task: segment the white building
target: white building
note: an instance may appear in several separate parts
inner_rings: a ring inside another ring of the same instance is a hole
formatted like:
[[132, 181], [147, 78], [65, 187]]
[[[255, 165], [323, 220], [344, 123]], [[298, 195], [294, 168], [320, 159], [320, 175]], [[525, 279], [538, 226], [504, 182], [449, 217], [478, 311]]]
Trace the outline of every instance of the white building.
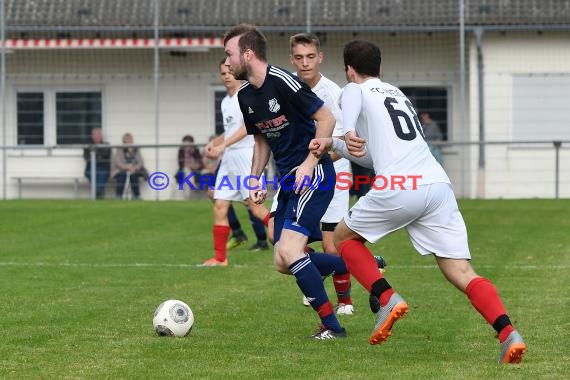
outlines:
[[[269, 39], [268, 56], [270, 63], [289, 69], [288, 40], [291, 34], [309, 29], [321, 37], [325, 58], [322, 70], [342, 87], [345, 83], [342, 61], [342, 46], [351, 39], [362, 38], [377, 42], [383, 52], [383, 79], [404, 89], [419, 110], [430, 110], [446, 132], [445, 165], [459, 197], [555, 197], [555, 151], [552, 140], [565, 141], [559, 151], [559, 197], [570, 197], [570, 109], [563, 104], [570, 98], [570, 11], [560, 2], [523, 0], [503, 2], [465, 1], [465, 65], [462, 71], [458, 11], [459, 1], [385, 1], [381, 7], [376, 1], [276, 0], [160, 1], [160, 49], [154, 49], [154, 0], [102, 0], [70, 1], [5, 0], [6, 23], [4, 97], [5, 110], [2, 121], [5, 171], [0, 179], [6, 198], [61, 198], [74, 197], [74, 178], [79, 179], [78, 196], [89, 198], [81, 146], [93, 126], [101, 126], [109, 143], [119, 145], [124, 132], [132, 132], [136, 144], [171, 145], [157, 150], [148, 146], [142, 151], [148, 170], [174, 174], [177, 168], [176, 147], [183, 135], [190, 134], [202, 145], [216, 130], [216, 101], [224, 93], [218, 77], [218, 63], [224, 56], [221, 38], [225, 30], [240, 21], [259, 25]], [[482, 167], [479, 146], [456, 143], [480, 140], [480, 130], [484, 130], [484, 140], [499, 142], [547, 141], [543, 144], [486, 144]], [[176, 191], [155, 192], [143, 184], [143, 199], [171, 199]], [[310, 22], [307, 22], [307, 4], [311, 4]]]

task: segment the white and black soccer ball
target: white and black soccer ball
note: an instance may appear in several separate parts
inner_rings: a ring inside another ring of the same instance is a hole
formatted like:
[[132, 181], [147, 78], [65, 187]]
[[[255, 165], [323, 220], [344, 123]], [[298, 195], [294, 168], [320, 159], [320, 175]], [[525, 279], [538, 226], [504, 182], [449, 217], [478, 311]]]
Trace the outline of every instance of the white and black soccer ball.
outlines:
[[194, 316], [192, 310], [185, 302], [178, 300], [167, 300], [159, 305], [154, 313], [153, 322], [154, 329], [159, 336], [168, 336], [183, 337], [189, 334], [192, 329], [194, 322]]

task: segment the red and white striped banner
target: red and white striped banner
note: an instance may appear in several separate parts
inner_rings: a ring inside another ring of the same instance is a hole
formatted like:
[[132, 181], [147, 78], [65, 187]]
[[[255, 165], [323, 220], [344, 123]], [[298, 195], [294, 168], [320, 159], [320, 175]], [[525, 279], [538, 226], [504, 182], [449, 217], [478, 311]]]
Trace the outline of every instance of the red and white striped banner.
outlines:
[[[155, 48], [155, 40], [152, 38], [107, 38], [101, 39], [83, 38], [81, 39], [7, 39], [4, 46], [8, 49], [81, 49], [146, 48]], [[219, 48], [223, 47], [223, 38], [160, 38], [158, 44], [159, 48], [183, 48], [187, 49], [198, 48]]]

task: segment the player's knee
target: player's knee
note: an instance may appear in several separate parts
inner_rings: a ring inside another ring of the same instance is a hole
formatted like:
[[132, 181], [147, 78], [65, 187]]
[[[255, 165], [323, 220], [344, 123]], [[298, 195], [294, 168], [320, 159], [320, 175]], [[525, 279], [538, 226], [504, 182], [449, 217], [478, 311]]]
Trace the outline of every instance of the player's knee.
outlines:
[[329, 240], [331, 241], [323, 241], [323, 250], [324, 252], [329, 254], [338, 255], [338, 251], [336, 247], [333, 239]]
[[333, 238], [334, 245], [337, 251], [339, 251], [339, 245], [344, 241], [350, 239], [361, 239], [361, 237], [348, 228], [343, 219], [341, 222], [339, 222], [334, 231]]
[[460, 290], [464, 292], [468, 283], [478, 276], [473, 269], [469, 261], [465, 259], [455, 259], [439, 257], [436, 257], [437, 262], [444, 276], [452, 284]]
[[229, 209], [230, 203], [225, 201], [219, 200], [215, 200], [214, 205], [214, 214], [217, 216], [226, 216]]
[[277, 272], [284, 274], [290, 274], [290, 271], [288, 266], [284, 260], [279, 256], [278, 252], [276, 252], [274, 256], [274, 266]]
[[339, 232], [338, 234], [335, 230], [335, 232], [333, 236], [333, 244], [335, 248], [335, 251], [340, 252], [339, 247], [341, 243], [345, 240], [347, 240], [345, 236]]

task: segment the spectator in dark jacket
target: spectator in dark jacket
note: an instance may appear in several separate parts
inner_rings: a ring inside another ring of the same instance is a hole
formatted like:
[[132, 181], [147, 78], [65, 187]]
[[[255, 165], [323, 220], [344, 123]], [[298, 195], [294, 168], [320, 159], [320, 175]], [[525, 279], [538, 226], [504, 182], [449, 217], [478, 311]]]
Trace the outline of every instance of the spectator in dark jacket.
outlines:
[[200, 176], [201, 171], [204, 169], [203, 158], [199, 149], [194, 145], [194, 138], [190, 135], [185, 135], [181, 141], [185, 144], [178, 149], [178, 172], [176, 176], [177, 182], [180, 180], [180, 176], [185, 177], [192, 173], [193, 173], [192, 180], [195, 186], [197, 186]]
[[111, 149], [104, 146], [109, 144], [103, 141], [103, 137], [101, 128], [93, 128], [91, 134], [92, 144], [84, 149], [84, 157], [86, 164], [85, 171], [85, 175], [91, 183], [91, 150], [95, 150], [95, 173], [96, 195], [96, 199], [103, 199], [110, 172], [111, 154]]

